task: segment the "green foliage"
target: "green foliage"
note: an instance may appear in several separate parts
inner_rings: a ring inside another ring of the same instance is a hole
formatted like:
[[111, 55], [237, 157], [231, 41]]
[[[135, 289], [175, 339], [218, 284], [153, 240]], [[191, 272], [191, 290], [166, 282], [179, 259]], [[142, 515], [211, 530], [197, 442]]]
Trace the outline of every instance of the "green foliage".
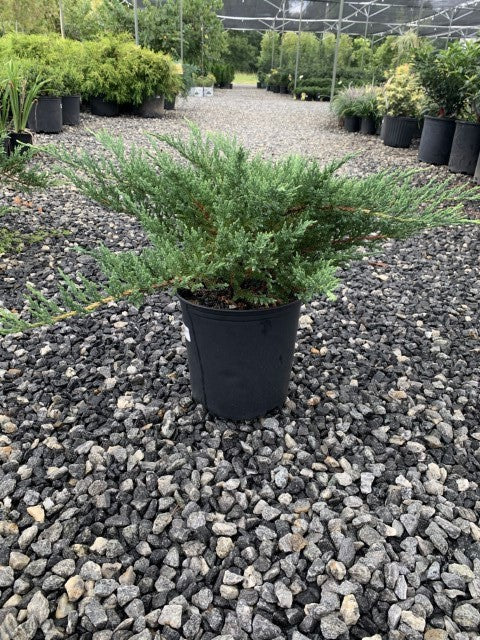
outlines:
[[45, 187], [48, 183], [47, 175], [30, 164], [30, 162], [37, 152], [34, 147], [23, 148], [21, 154], [19, 149], [10, 154], [6, 154], [6, 132], [0, 130], [0, 185], [3, 187], [9, 187], [18, 188], [27, 191], [34, 187]]
[[193, 80], [194, 82], [194, 86], [201, 87], [213, 87], [216, 80], [215, 76], [211, 73], [204, 75], [194, 75]]
[[374, 117], [378, 116], [377, 101], [378, 91], [375, 87], [369, 86], [363, 87], [349, 87], [338, 92], [332, 103], [332, 109], [336, 115], [340, 118], [347, 116]]
[[29, 115], [33, 106], [34, 102], [41, 91], [42, 87], [47, 81], [41, 81], [38, 77], [29, 82], [23, 68], [17, 61], [11, 60], [3, 65], [3, 69], [0, 65], [0, 93], [1, 97], [0, 114], [0, 130], [4, 130], [13, 131], [17, 133], [23, 132], [26, 128]]
[[[106, 152], [94, 158], [85, 153], [52, 147], [52, 153], [60, 163], [59, 171], [71, 179], [79, 190], [104, 206], [137, 216], [151, 240], [151, 246], [139, 252], [117, 253], [104, 247], [95, 254], [107, 279], [104, 290], [84, 279], [82, 288], [62, 276], [61, 301], [68, 310], [93, 309], [104, 295], [117, 297], [150, 292], [159, 286], [221, 292], [236, 305], [262, 306], [279, 304], [295, 299], [307, 300], [322, 293], [330, 297], [338, 283], [336, 272], [338, 267], [374, 248], [387, 238], [402, 238], [430, 227], [479, 221], [463, 219], [463, 201], [480, 201], [480, 189], [463, 184], [455, 185], [453, 179], [442, 182], [436, 177], [421, 184], [422, 171], [385, 171], [361, 179], [335, 175], [345, 159], [322, 168], [315, 161], [295, 155], [275, 161], [251, 155], [235, 141], [213, 133], [203, 138], [197, 128], [193, 127], [189, 141], [169, 136], [152, 136], [152, 150], [133, 149], [127, 153], [123, 140], [101, 133], [95, 137]], [[38, 292], [31, 310], [33, 322], [52, 320], [61, 310], [56, 302], [44, 300]], [[4, 332], [18, 329], [23, 320], [7, 312], [0, 312]], [[176, 151], [176, 156], [164, 150], [164, 144]]]
[[221, 62], [212, 65], [212, 72], [215, 78], [216, 84], [221, 87], [224, 87], [232, 83], [235, 75], [235, 71], [233, 65]]
[[224, 60], [233, 66], [235, 71], [239, 71], [249, 73], [257, 71], [257, 60], [260, 53], [261, 34], [254, 31], [247, 31], [243, 32], [237, 31], [227, 31], [227, 51], [224, 56]]
[[429, 101], [429, 111], [433, 114], [441, 117], [454, 118], [460, 113], [467, 99], [467, 89], [465, 55], [466, 49], [456, 41], [446, 49], [438, 52], [433, 50], [421, 49], [416, 52], [414, 67]]
[[0, 257], [7, 254], [19, 253], [29, 246], [43, 241], [48, 238], [61, 237], [69, 234], [70, 232], [63, 230], [56, 230], [40, 229], [31, 233], [26, 233], [15, 230], [11, 230], [1, 227], [0, 230]]
[[394, 72], [382, 88], [378, 96], [377, 102], [379, 113], [383, 115], [414, 117], [419, 117], [424, 111], [426, 107], [426, 97], [419, 80], [409, 64], [403, 64], [396, 68]]

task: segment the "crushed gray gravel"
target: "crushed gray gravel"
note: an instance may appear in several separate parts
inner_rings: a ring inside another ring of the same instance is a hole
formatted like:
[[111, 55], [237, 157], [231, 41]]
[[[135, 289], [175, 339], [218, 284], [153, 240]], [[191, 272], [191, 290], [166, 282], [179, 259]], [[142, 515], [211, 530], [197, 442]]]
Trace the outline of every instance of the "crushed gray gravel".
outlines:
[[[258, 421], [230, 423], [212, 417], [191, 401], [178, 302], [165, 292], [150, 296], [139, 309], [121, 301], [90, 315], [0, 340], [0, 637], [12, 639], [127, 640], [306, 640], [477, 640], [480, 626], [480, 436], [479, 413], [480, 347], [478, 326], [480, 287], [480, 228], [466, 227], [432, 231], [407, 241], [387, 243], [378, 257], [362, 260], [347, 272], [335, 303], [318, 300], [303, 307], [288, 400], [284, 408]], [[300, 103], [262, 91], [236, 88], [209, 99], [191, 99], [157, 122], [128, 118], [109, 120], [83, 115], [81, 128], [69, 128], [54, 140], [93, 149], [90, 130], [106, 127], [136, 144], [146, 143], [142, 131], [186, 131], [185, 116], [205, 129], [233, 132], [252, 149], [275, 157], [294, 150], [325, 161], [352, 151], [363, 151], [344, 169], [361, 174], [386, 166], [415, 166], [415, 150], [388, 150], [377, 140], [336, 130], [323, 103]], [[2, 218], [2, 223], [21, 230], [56, 229], [70, 232], [0, 259], [2, 305], [19, 309], [27, 280], [52, 294], [57, 266], [95, 276], [95, 264], [74, 248], [104, 243], [121, 249], [139, 247], [146, 241], [137, 223], [126, 216], [104, 211], [69, 188], [59, 187], [28, 197], [10, 192], [1, 196], [0, 205], [17, 198], [17, 211]], [[428, 175], [448, 175], [445, 169], [429, 169]]]

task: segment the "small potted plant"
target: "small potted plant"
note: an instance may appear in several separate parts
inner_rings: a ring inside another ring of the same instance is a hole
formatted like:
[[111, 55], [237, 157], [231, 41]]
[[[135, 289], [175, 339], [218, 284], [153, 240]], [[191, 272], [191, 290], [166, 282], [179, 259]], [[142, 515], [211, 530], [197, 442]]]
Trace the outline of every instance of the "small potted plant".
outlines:
[[460, 115], [463, 119], [457, 119], [448, 166], [449, 170], [456, 173], [462, 173], [474, 176], [480, 151], [480, 41], [470, 41], [463, 44], [464, 60], [463, 72], [465, 77], [465, 91], [466, 97], [465, 108]]
[[32, 108], [45, 82], [38, 78], [30, 81], [21, 64], [17, 61], [10, 60], [3, 68], [3, 79], [0, 83], [1, 102], [0, 109], [0, 125], [6, 132], [6, 139], [5, 148], [8, 154], [19, 148], [21, 153], [27, 147], [23, 145], [31, 145], [33, 140], [32, 132], [27, 129], [27, 125]]
[[212, 72], [215, 77], [215, 86], [222, 88], [232, 88], [232, 84], [235, 74], [234, 68], [231, 64], [219, 62], [212, 66]]
[[361, 105], [364, 98], [364, 89], [350, 86], [338, 92], [333, 101], [331, 107], [333, 111], [342, 122], [344, 127], [347, 132], [358, 132], [360, 129]]
[[429, 102], [427, 113], [424, 118], [424, 125], [420, 142], [418, 157], [420, 161], [438, 165], [446, 165], [449, 161], [455, 129], [455, 119], [463, 108], [466, 98], [464, 68], [462, 61], [464, 54], [464, 49], [460, 43], [454, 42], [447, 49], [439, 52], [428, 49], [422, 48], [417, 51], [415, 59], [415, 69]]
[[377, 130], [378, 112], [378, 105], [377, 101], [378, 93], [378, 88], [371, 86], [364, 87], [364, 92], [359, 104], [358, 114], [360, 117], [360, 133], [368, 135], [375, 135]]
[[[137, 215], [152, 243], [140, 252], [121, 253], [104, 248], [94, 252], [106, 277], [105, 289], [83, 279], [86, 288], [77, 289], [71, 278], [65, 284], [64, 303], [73, 310], [91, 298], [90, 310], [97, 308], [105, 295], [139, 297], [162, 287], [177, 290], [182, 310], [193, 398], [215, 414], [228, 419], [245, 420], [260, 416], [284, 403], [288, 389], [301, 303], [321, 295], [332, 298], [338, 282], [337, 268], [358, 257], [388, 238], [403, 238], [425, 228], [478, 221], [463, 219], [463, 201], [480, 199], [480, 189], [430, 180], [418, 187], [418, 175], [387, 171], [361, 178], [335, 175], [342, 162], [337, 160], [324, 168], [312, 159], [295, 156], [270, 161], [251, 154], [234, 140], [214, 133], [205, 137], [193, 126], [190, 138], [152, 135], [152, 149], [136, 149], [127, 154], [124, 143], [104, 132], [95, 137], [108, 150], [101, 162], [85, 153], [56, 147], [51, 151], [60, 163], [59, 170], [71, 179], [81, 192], [111, 209]], [[30, 327], [15, 314], [0, 310], [1, 332]], [[39, 294], [40, 305], [31, 309], [43, 323], [56, 306]], [[165, 145], [176, 152], [175, 156], [165, 149]]]
[[213, 73], [209, 73], [205, 75], [194, 75], [193, 78], [194, 86], [190, 90], [189, 95], [191, 96], [202, 97], [206, 96], [210, 97], [213, 96], [213, 89], [215, 82], [215, 77]]
[[409, 64], [404, 64], [397, 67], [380, 91], [377, 100], [379, 112], [383, 116], [382, 131], [382, 138], [386, 146], [402, 148], [409, 148], [413, 138], [419, 133], [419, 122], [425, 106], [425, 95], [418, 79]]

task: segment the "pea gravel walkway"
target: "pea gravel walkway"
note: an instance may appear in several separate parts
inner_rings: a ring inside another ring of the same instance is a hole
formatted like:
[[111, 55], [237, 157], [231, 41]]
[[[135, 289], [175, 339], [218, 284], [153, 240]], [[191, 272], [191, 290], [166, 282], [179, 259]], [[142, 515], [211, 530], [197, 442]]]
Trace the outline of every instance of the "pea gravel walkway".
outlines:
[[[434, 230], [406, 242], [387, 243], [379, 257], [362, 261], [350, 269], [334, 303], [317, 300], [303, 309], [287, 406], [262, 420], [236, 424], [214, 419], [191, 401], [178, 305], [167, 293], [153, 296], [138, 310], [123, 302], [66, 323], [0, 339], [0, 639], [137, 640], [272, 640], [277, 639], [474, 640], [480, 636], [480, 435], [479, 412], [480, 347], [478, 328], [480, 285], [480, 228]], [[301, 103], [253, 89], [219, 90], [213, 99], [191, 99], [161, 121], [83, 117], [81, 128], [69, 128], [54, 141], [95, 149], [89, 130], [106, 127], [135, 144], [145, 144], [144, 131], [186, 131], [183, 115], [207, 129], [235, 133], [249, 147], [271, 157], [294, 151], [326, 161], [353, 151], [362, 152], [344, 170], [361, 174], [386, 166], [415, 166], [415, 150], [387, 150], [378, 139], [346, 134], [331, 126], [327, 104]], [[75, 251], [76, 246], [140, 247], [145, 240], [135, 220], [100, 209], [71, 189], [61, 187], [27, 197], [10, 192], [0, 197], [0, 205], [17, 201], [17, 211], [2, 218], [4, 225], [26, 231], [42, 228], [70, 231], [0, 260], [2, 305], [20, 310], [27, 280], [51, 295], [57, 267], [95, 275], [95, 264]], [[446, 169], [428, 169], [430, 175], [447, 175]]]

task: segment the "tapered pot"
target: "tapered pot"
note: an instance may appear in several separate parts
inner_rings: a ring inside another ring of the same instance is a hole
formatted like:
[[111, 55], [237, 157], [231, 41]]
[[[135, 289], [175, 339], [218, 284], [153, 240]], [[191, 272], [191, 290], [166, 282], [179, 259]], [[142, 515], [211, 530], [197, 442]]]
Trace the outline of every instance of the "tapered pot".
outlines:
[[371, 117], [362, 117], [360, 125], [360, 133], [368, 135], [375, 135], [376, 131], [376, 122], [375, 118]]
[[19, 133], [13, 132], [9, 132], [6, 137], [4, 141], [4, 148], [7, 155], [10, 155], [16, 151], [22, 154], [26, 152], [28, 147], [24, 145], [31, 145], [33, 141], [33, 135], [29, 132], [24, 131]]
[[246, 420], [261, 416], [271, 410], [282, 406], [286, 399], [289, 383], [300, 310], [300, 301], [270, 309], [244, 310], [213, 309], [189, 302], [187, 292], [181, 292], [180, 299], [186, 340], [192, 396], [210, 412], [223, 418], [234, 420]]
[[46, 133], [60, 133], [62, 129], [62, 101], [60, 97], [48, 96], [39, 96], [34, 102], [28, 120], [28, 128], [32, 131]]
[[258, 89], [262, 88], [262, 83], [259, 81], [258, 80], [256, 84], [257, 88]]
[[456, 124], [454, 120], [450, 119], [426, 116], [424, 120], [424, 124], [419, 146], [418, 159], [423, 162], [438, 165], [446, 165], [449, 161]]
[[156, 96], [150, 98], [146, 100], [139, 106], [138, 111], [138, 116], [146, 118], [157, 118], [161, 117], [164, 113], [164, 96]]
[[80, 121], [80, 106], [81, 100], [80, 95], [73, 95], [69, 96], [62, 96], [62, 121], [63, 125], [77, 126]]
[[93, 115], [105, 117], [116, 117], [119, 115], [120, 109], [118, 104], [112, 102], [106, 101], [99, 97], [92, 97], [90, 100], [90, 104], [91, 112]]
[[480, 151], [480, 123], [465, 122], [457, 121], [456, 124], [448, 166], [449, 170], [455, 173], [461, 173], [474, 176]]
[[167, 110], [174, 110], [175, 108], [175, 101], [176, 99], [174, 95], [173, 99], [170, 100], [166, 98], [164, 100], [164, 109]]
[[272, 91], [275, 93], [280, 93], [280, 86], [276, 86], [278, 85], [272, 87]]
[[357, 116], [345, 116], [344, 119], [344, 129], [348, 132], [358, 132], [360, 129], [360, 118]]
[[414, 118], [398, 116], [390, 116], [388, 115], [384, 117], [383, 132], [384, 145], [397, 148], [408, 148], [410, 145], [414, 136], [418, 130], [418, 120]]

